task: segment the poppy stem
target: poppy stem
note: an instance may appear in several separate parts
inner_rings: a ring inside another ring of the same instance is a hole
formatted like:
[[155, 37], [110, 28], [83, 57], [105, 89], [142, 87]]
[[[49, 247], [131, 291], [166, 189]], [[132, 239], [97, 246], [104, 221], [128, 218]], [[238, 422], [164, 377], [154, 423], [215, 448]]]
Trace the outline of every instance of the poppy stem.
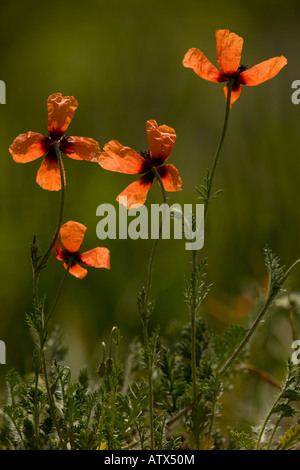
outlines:
[[219, 159], [226, 133], [228, 124], [230, 108], [231, 94], [234, 81], [233, 79], [230, 79], [228, 83], [227, 99], [226, 106], [225, 117], [221, 136], [218, 145], [215, 155], [211, 170], [209, 174], [207, 184], [205, 201], [204, 202], [205, 207], [204, 208], [204, 215], [205, 217], [208, 207], [208, 205], [211, 199], [211, 192], [214, 178], [216, 169]]
[[152, 171], [157, 179], [162, 191], [163, 199], [163, 203], [165, 204], [167, 203], [167, 199], [166, 190], [165, 190], [163, 182], [160, 175], [155, 167], [154, 168], [153, 166]]
[[[154, 242], [150, 256], [148, 267], [147, 282], [145, 299], [146, 301], [146, 305], [148, 304], [149, 300], [150, 292], [152, 281], [153, 268], [154, 258], [158, 244], [159, 241], [161, 236], [162, 226], [162, 225], [163, 220], [160, 225], [159, 232], [159, 238], [157, 238]], [[167, 204], [167, 198], [166, 193], [163, 182], [158, 172], [154, 166], [152, 169], [152, 171], [154, 174], [160, 185], [162, 191], [163, 201], [164, 204]]]
[[33, 298], [34, 310], [40, 317], [41, 322], [38, 333], [40, 338], [35, 367], [35, 387], [34, 410], [34, 417], [35, 431], [37, 443], [39, 443], [39, 416], [40, 410], [38, 396], [38, 384], [41, 367], [44, 371], [44, 376], [52, 418], [55, 424], [61, 443], [63, 442], [61, 438], [60, 432], [56, 418], [54, 414], [55, 412], [48, 380], [44, 350], [46, 335], [46, 326], [50, 316], [56, 304], [64, 283], [60, 286], [58, 294], [54, 303], [46, 319], [44, 313], [44, 301], [39, 298], [38, 284], [40, 271], [45, 267], [59, 233], [62, 222], [64, 206], [65, 192], [65, 187], [64, 172], [61, 154], [58, 143], [54, 142], [53, 146], [55, 150], [59, 165], [61, 181], [61, 196], [58, 220], [56, 231], [54, 237], [41, 261], [38, 264], [38, 259], [37, 254], [38, 248], [36, 244], [35, 237], [32, 246], [31, 256], [32, 254], [33, 278]]
[[[197, 267], [197, 251], [193, 249], [192, 254], [192, 265], [193, 269], [192, 286], [193, 296], [191, 305], [190, 309], [191, 317], [191, 360], [192, 378], [193, 400], [193, 410], [195, 414], [198, 400], [197, 385], [197, 377], [196, 370], [197, 366], [196, 349], [196, 296], [196, 288], [195, 284], [196, 280], [195, 274]], [[199, 450], [199, 433], [195, 429], [194, 438], [195, 438], [196, 450]]]
[[[219, 370], [219, 374], [221, 377], [225, 373], [242, 350], [249, 341], [257, 327], [273, 302], [277, 294], [281, 290], [278, 290], [275, 294], [269, 293], [265, 303], [252, 325], [241, 342], [235, 350], [232, 355], [227, 361], [223, 367]], [[280, 284], [282, 287], [285, 282], [290, 274], [300, 262], [300, 258], [296, 261], [292, 265], [286, 272], [280, 281]]]
[[69, 258], [68, 265], [60, 284], [56, 296], [52, 305], [45, 319], [45, 323], [44, 327], [46, 328], [47, 325], [51, 316], [52, 315], [55, 308], [59, 299], [64, 286], [69, 273], [70, 268], [72, 263], [72, 258]]
[[[155, 444], [154, 439], [154, 410], [153, 387], [153, 350], [150, 350], [152, 346], [150, 346], [148, 330], [148, 320], [151, 307], [149, 305], [150, 292], [151, 288], [152, 280], [154, 259], [158, 244], [161, 237], [163, 220], [162, 219], [159, 229], [159, 236], [154, 242], [151, 252], [148, 265], [147, 278], [147, 282], [145, 292], [145, 298], [144, 303], [147, 314], [142, 317], [144, 341], [145, 353], [147, 359], [148, 365], [148, 376], [149, 398], [149, 405], [150, 427], [150, 450], [154, 449]], [[166, 204], [167, 202], [167, 198], [166, 193], [163, 182], [156, 168], [154, 166], [152, 170], [161, 188], [163, 199], [163, 203]]]
[[60, 172], [61, 184], [61, 196], [59, 212], [58, 220], [56, 229], [55, 234], [46, 252], [41, 261], [37, 267], [37, 274], [44, 268], [50, 255], [54, 245], [58, 237], [62, 222], [64, 206], [65, 194], [65, 182], [63, 164], [61, 154], [58, 143], [54, 141], [53, 147], [55, 151], [58, 160]]
[[[193, 250], [192, 255], [192, 266], [193, 272], [192, 283], [193, 281], [192, 288], [193, 295], [190, 308], [191, 318], [191, 363], [192, 377], [193, 399], [193, 411], [196, 416], [197, 413], [197, 404], [199, 399], [197, 389], [197, 375], [196, 338], [196, 312], [197, 308], [196, 301], [196, 292], [195, 275], [197, 268], [197, 251]], [[226, 108], [224, 122], [221, 136], [217, 148], [211, 169], [206, 180], [206, 187], [204, 187], [204, 218], [205, 218], [211, 198], [211, 194], [215, 173], [221, 152], [227, 129], [230, 109], [231, 93], [234, 81], [233, 79], [229, 79], [228, 86]], [[199, 450], [199, 433], [196, 428], [194, 434], [196, 449]], [[211, 425], [210, 434], [212, 427], [214, 417], [212, 417]]]
[[47, 395], [50, 409], [50, 413], [59, 438], [60, 444], [63, 450], [64, 448], [65, 450], [65, 445], [57, 419], [56, 414], [55, 406], [53, 401], [52, 392], [50, 387], [47, 369], [45, 354], [45, 351], [44, 344], [41, 351], [42, 365], [42, 367], [44, 375], [44, 379], [46, 387]]

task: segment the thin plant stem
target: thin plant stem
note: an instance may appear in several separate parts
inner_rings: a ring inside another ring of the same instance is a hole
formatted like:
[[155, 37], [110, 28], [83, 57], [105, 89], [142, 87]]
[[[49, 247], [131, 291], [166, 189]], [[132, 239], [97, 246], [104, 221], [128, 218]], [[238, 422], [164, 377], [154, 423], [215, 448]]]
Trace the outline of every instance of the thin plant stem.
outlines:
[[61, 181], [61, 196], [59, 212], [57, 225], [55, 233], [53, 238], [46, 252], [41, 261], [37, 267], [37, 274], [39, 274], [40, 270], [44, 267], [51, 253], [55, 243], [58, 237], [62, 222], [64, 208], [65, 192], [65, 184], [63, 164], [61, 154], [58, 143], [56, 141], [53, 145], [58, 161], [59, 165]]
[[207, 184], [205, 204], [204, 211], [204, 218], [206, 214], [211, 197], [211, 192], [214, 178], [217, 166], [226, 134], [229, 119], [231, 95], [234, 79], [230, 79], [228, 83], [228, 88], [226, 106], [225, 117], [221, 136], [218, 145], [213, 162], [211, 170], [209, 174], [208, 182]]
[[[214, 158], [211, 170], [208, 177], [204, 205], [204, 220], [207, 213], [209, 203], [211, 199], [211, 194], [215, 173], [223, 145], [228, 125], [230, 109], [231, 93], [232, 92], [233, 80], [229, 80], [224, 121], [221, 135]], [[196, 371], [197, 367], [196, 360], [196, 312], [197, 308], [196, 301], [196, 294], [195, 277], [194, 275], [193, 286], [193, 296], [190, 309], [191, 317], [191, 363], [192, 377], [193, 399], [193, 405], [195, 409], [198, 400], [197, 385], [197, 378]], [[197, 251], [193, 249], [192, 256], [192, 265], [193, 273], [195, 273], [197, 268]], [[199, 450], [199, 434], [195, 432], [195, 436], [196, 449]], [[214, 408], [211, 423], [211, 429], [212, 429], [214, 417]]]
[[239, 354], [244, 348], [252, 336], [256, 329], [258, 325], [259, 324], [272, 303], [273, 299], [270, 298], [269, 297], [255, 320], [243, 339], [235, 350], [231, 357], [228, 360], [223, 367], [219, 370], [219, 374], [222, 376], [228, 369], [231, 365], [232, 363]]
[[53, 303], [45, 319], [45, 327], [46, 327], [48, 323], [50, 318], [52, 315], [55, 308], [57, 304], [65, 284], [67, 278], [69, 273], [72, 262], [72, 258], [69, 258], [68, 265], [66, 270], [61, 281], [60, 285]]
[[[150, 354], [149, 347], [148, 322], [148, 318], [147, 317], [142, 320], [143, 326], [143, 332], [145, 349], [148, 365], [148, 376], [149, 398], [149, 406], [150, 428], [150, 448], [154, 450], [154, 413], [153, 382], [153, 361], [152, 354]], [[163, 218], [159, 230], [159, 237], [155, 240], [151, 251], [148, 265], [147, 276], [147, 280], [145, 294], [145, 303], [146, 309], [148, 309], [152, 280], [154, 259], [158, 244], [161, 237], [161, 232], [162, 230]], [[167, 200], [166, 193], [163, 182], [156, 168], [154, 166], [152, 170], [161, 188], [163, 199], [163, 203], [166, 204]]]
[[55, 426], [62, 446], [64, 447], [64, 443], [56, 417], [56, 414], [49, 381], [45, 356], [45, 343], [47, 335], [47, 325], [57, 303], [66, 281], [72, 262], [72, 258], [69, 258], [68, 265], [66, 271], [60, 284], [57, 294], [50, 310], [47, 316], [42, 313], [43, 320], [42, 321], [42, 326], [40, 334], [41, 354], [42, 365], [45, 384], [52, 418]]
[[43, 346], [41, 353], [43, 371], [47, 394], [52, 419], [55, 427], [57, 431], [60, 443], [62, 448], [65, 448], [64, 440], [63, 439], [57, 419], [56, 414], [55, 408], [50, 387], [48, 375], [46, 362], [45, 355], [45, 351]]
[[[194, 274], [192, 279], [193, 287], [192, 285], [193, 292], [193, 296], [190, 309], [191, 317], [191, 362], [192, 378], [193, 400], [193, 408], [195, 411], [198, 399], [197, 384], [197, 375], [196, 371], [197, 369], [196, 346], [196, 311], [197, 307], [196, 302], [196, 285], [195, 287], [196, 279], [196, 275], [195, 275], [197, 267], [197, 254], [196, 250], [192, 250], [192, 260], [193, 272]], [[199, 450], [199, 433], [196, 431], [194, 436], [195, 440], [196, 450]]]
[[279, 417], [277, 419], [271, 435], [268, 443], [267, 450], [270, 450], [270, 448], [272, 444], [273, 439], [280, 423], [282, 419], [282, 417], [280, 414]]
[[279, 401], [281, 397], [281, 393], [276, 400], [274, 404], [267, 415], [265, 419], [259, 435], [258, 440], [256, 446], [256, 450], [259, 450], [260, 444], [264, 431], [269, 420], [272, 414], [274, 408], [277, 404]]
[[65, 196], [65, 182], [63, 164], [60, 150], [57, 141], [53, 145], [58, 160], [60, 172], [61, 184], [61, 195], [58, 219], [55, 235], [41, 261], [38, 264], [36, 257], [33, 266], [33, 300], [35, 312], [40, 310], [41, 318], [41, 331], [39, 332], [40, 342], [40, 349], [37, 354], [37, 362], [35, 368], [35, 382], [34, 405], [34, 424], [35, 428], [36, 442], [39, 443], [39, 411], [38, 390], [38, 386], [41, 363], [43, 360], [44, 334], [45, 334], [44, 327], [45, 326], [44, 309], [42, 303], [39, 298], [39, 291], [38, 287], [39, 275], [42, 269], [44, 268], [51, 253], [58, 236], [62, 222]]
[[[227, 361], [223, 367], [218, 371], [221, 376], [228, 370], [232, 363], [239, 354], [244, 348], [254, 333], [256, 329], [259, 324], [272, 303], [278, 292], [274, 295], [268, 295], [267, 299], [263, 307], [255, 320], [243, 339], [235, 350], [232, 355]], [[282, 286], [290, 274], [300, 262], [300, 259], [293, 263], [293, 264], [286, 272], [284, 276], [282, 277], [281, 282]]]
[[[154, 259], [157, 248], [161, 235], [162, 224], [160, 224], [159, 234], [159, 238], [157, 238], [154, 242], [150, 255], [148, 266], [147, 276], [146, 293], [145, 297], [146, 305], [148, 304], [149, 300], [152, 281]], [[167, 198], [166, 193], [163, 182], [156, 168], [154, 168], [156, 167], [152, 168], [152, 172], [153, 172], [160, 185], [162, 193], [163, 199], [163, 203], [167, 205]]]
[[149, 346], [148, 327], [147, 329], [148, 322], [143, 322], [143, 331], [144, 341], [148, 366], [148, 376], [149, 398], [149, 407], [150, 429], [150, 450], [154, 450], [154, 409], [153, 390], [153, 386], [152, 382], [153, 378], [153, 363], [151, 355], [150, 356]]

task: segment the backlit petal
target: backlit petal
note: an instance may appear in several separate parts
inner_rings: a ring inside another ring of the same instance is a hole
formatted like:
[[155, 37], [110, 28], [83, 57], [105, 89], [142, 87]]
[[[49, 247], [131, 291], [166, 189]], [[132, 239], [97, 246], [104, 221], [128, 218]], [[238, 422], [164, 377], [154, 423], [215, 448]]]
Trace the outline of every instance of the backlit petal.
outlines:
[[33, 161], [42, 156], [46, 153], [47, 149], [45, 146], [47, 139], [42, 135], [38, 133], [33, 132], [29, 132], [24, 134], [20, 134], [13, 142], [10, 147], [9, 150], [14, 160], [19, 163], [24, 163]]
[[182, 181], [175, 166], [171, 164], [167, 164], [167, 165], [161, 167], [157, 169], [158, 172], [162, 180], [165, 190], [171, 192], [180, 190], [182, 186]]
[[85, 234], [86, 228], [84, 225], [73, 221], [69, 221], [60, 227], [60, 234], [61, 244], [64, 250], [70, 254], [78, 252], [80, 248]]
[[[76, 277], [77, 278], [82, 279], [87, 275], [88, 271], [84, 268], [82, 267], [78, 264], [77, 263], [73, 263], [69, 269], [69, 273]], [[68, 269], [68, 264], [66, 261], [64, 264], [65, 269]]]
[[235, 73], [238, 69], [241, 59], [241, 55], [243, 44], [243, 39], [234, 33], [230, 33], [229, 30], [216, 30], [216, 37], [217, 61], [219, 66], [222, 73], [226, 75], [230, 75]]
[[71, 158], [77, 160], [87, 160], [93, 162], [97, 162], [100, 155], [100, 148], [98, 142], [91, 138], [77, 137], [71, 136], [73, 137], [66, 137], [62, 139], [59, 145], [61, 151]]
[[123, 173], [130, 174], [137, 174], [142, 173], [144, 169], [145, 161], [143, 157], [132, 149], [131, 148], [122, 146], [117, 140], [113, 140], [104, 145], [104, 152], [100, 156], [98, 160], [101, 167], [107, 170]]
[[[37, 174], [36, 182], [44, 189], [52, 191], [57, 191], [61, 189], [61, 178], [59, 164], [57, 159], [46, 155]], [[65, 172], [64, 177], [65, 179]]]
[[155, 120], [148, 120], [146, 126], [146, 128], [149, 146], [150, 155], [151, 159], [154, 164], [161, 164], [168, 158], [172, 151], [175, 145], [176, 141], [176, 134], [174, 129], [165, 125], [158, 126]]
[[59, 237], [58, 237], [55, 242], [54, 246], [53, 247], [53, 252], [57, 259], [61, 261], [64, 260], [65, 260], [66, 256], [65, 256], [60, 244], [59, 239]]
[[[235, 83], [233, 87], [231, 92], [230, 103], [230, 108], [231, 108], [233, 103], [238, 99], [241, 93], [242, 89], [242, 85], [237, 83]], [[228, 85], [227, 84], [224, 88], [225, 101], [226, 100], [227, 102], [228, 86]]]
[[139, 179], [131, 184], [121, 193], [117, 196], [117, 201], [123, 204], [127, 209], [139, 207], [145, 203], [147, 196], [148, 192], [152, 185], [154, 180], [154, 175], [150, 172], [139, 178]]
[[48, 115], [48, 130], [51, 135], [54, 139], [59, 139], [64, 133], [68, 127], [74, 115], [74, 113], [78, 106], [78, 102], [75, 98], [71, 96], [67, 96], [63, 97], [61, 93], [57, 93], [50, 96], [47, 101]]
[[220, 72], [206, 57], [200, 50], [195, 48], [191, 48], [185, 55], [183, 61], [183, 65], [188, 68], [192, 68], [197, 75], [206, 80], [218, 83], [227, 80], [227, 78], [223, 76]]
[[239, 80], [244, 84], [248, 86], [254, 86], [262, 83], [272, 78], [277, 75], [282, 68], [287, 64], [287, 59], [283, 56], [275, 57], [258, 64], [247, 70], [243, 72], [239, 75]]
[[87, 252], [80, 254], [80, 260], [83, 264], [97, 268], [105, 268], [110, 269], [110, 253], [108, 249], [103, 247], [98, 247], [96, 248], [91, 250]]

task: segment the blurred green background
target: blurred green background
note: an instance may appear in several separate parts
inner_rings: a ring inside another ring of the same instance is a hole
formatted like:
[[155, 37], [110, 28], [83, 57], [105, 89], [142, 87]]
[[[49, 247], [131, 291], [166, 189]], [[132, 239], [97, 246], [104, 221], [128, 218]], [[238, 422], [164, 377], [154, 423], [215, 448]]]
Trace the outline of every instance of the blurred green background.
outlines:
[[[178, 169], [183, 181], [183, 192], [169, 194], [169, 202], [196, 203], [195, 186], [202, 183], [206, 168], [210, 167], [222, 127], [225, 108], [222, 86], [202, 80], [182, 65], [183, 56], [190, 47], [198, 47], [216, 65], [215, 29], [227, 28], [244, 38], [242, 62], [250, 66], [280, 54], [288, 57], [288, 65], [272, 80], [257, 87], [244, 87], [240, 99], [233, 105], [227, 135], [215, 181], [215, 189], [221, 188], [225, 190], [211, 205], [206, 224], [203, 256], [208, 256], [210, 282], [214, 283], [211, 294], [202, 311], [215, 331], [219, 332], [230, 323], [244, 321], [253, 300], [265, 284], [263, 247], [268, 243], [287, 266], [299, 256], [300, 217], [299, 190], [299, 145], [300, 107], [291, 103], [291, 83], [300, 78], [300, 5], [297, 1], [203, 2], [196, 0], [151, 1], [119, 0], [53, 1], [49, 4], [29, 1], [1, 1], [1, 56], [0, 79], [4, 80], [7, 88], [7, 104], [0, 107], [1, 223], [1, 304], [0, 337], [7, 345], [7, 366], [0, 365], [0, 383], [9, 368], [15, 367], [21, 372], [31, 371], [32, 342], [24, 320], [25, 312], [31, 310], [32, 293], [30, 246], [34, 233], [41, 248], [45, 249], [52, 236], [57, 219], [59, 194], [43, 190], [34, 182], [41, 160], [25, 165], [16, 164], [7, 149], [17, 135], [30, 130], [47, 133], [46, 101], [49, 95], [56, 92], [75, 97], [80, 103], [67, 133], [96, 139], [102, 148], [108, 140], [115, 139], [138, 150], [147, 149], [145, 123], [150, 118], [173, 127], [177, 134], [177, 142], [170, 160]], [[69, 361], [75, 373], [86, 363], [93, 370], [98, 366], [100, 341], [107, 340], [111, 326], [121, 327], [125, 357], [129, 340], [140, 333], [140, 322], [136, 306], [136, 297], [145, 280], [151, 241], [111, 240], [99, 241], [96, 236], [96, 207], [103, 202], [114, 202], [116, 196], [135, 178], [102, 170], [99, 166], [64, 158], [67, 182], [64, 221], [75, 220], [88, 226], [83, 246], [87, 250], [99, 245], [111, 249], [111, 271], [91, 269], [84, 281], [69, 277], [53, 319], [64, 329], [69, 347]], [[152, 291], [156, 304], [151, 323], [161, 325], [162, 335], [166, 335], [172, 322], [188, 322], [189, 314], [183, 300], [184, 277], [190, 272], [190, 253], [185, 251], [183, 241], [161, 241], [156, 259]], [[282, 312], [267, 322], [261, 331], [262, 338], [253, 353], [254, 362], [280, 378], [282, 367], [290, 351], [291, 336], [286, 314]], [[51, 303], [64, 271], [62, 266], [53, 256], [41, 277], [40, 288]], [[159, 189], [156, 184], [149, 193], [148, 202], [161, 202]], [[298, 269], [289, 284], [292, 290], [299, 290], [300, 274]]]

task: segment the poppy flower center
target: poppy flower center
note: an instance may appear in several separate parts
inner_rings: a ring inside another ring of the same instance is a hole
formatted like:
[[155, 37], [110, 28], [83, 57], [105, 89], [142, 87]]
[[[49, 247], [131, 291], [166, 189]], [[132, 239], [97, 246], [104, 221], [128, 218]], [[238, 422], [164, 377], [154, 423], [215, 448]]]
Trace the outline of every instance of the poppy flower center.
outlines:
[[240, 64], [240, 66], [238, 68], [238, 73], [241, 73], [245, 71], [246, 69], [247, 71], [248, 66], [246, 65]]
[[80, 253], [79, 251], [75, 252], [70, 252], [64, 249], [63, 248], [63, 252], [66, 258], [67, 259], [72, 258], [73, 261], [79, 263], [77, 262], [81, 262], [80, 257]]
[[143, 157], [145, 161], [144, 163], [142, 172], [146, 172], [150, 171], [153, 166], [153, 163], [151, 159], [150, 152], [148, 151], [140, 151], [139, 154]]
[[146, 161], [150, 163], [151, 161], [150, 152], [148, 151], [140, 151], [139, 153]]
[[59, 147], [61, 151], [65, 153], [65, 152], [69, 150], [70, 146], [69, 142], [68, 141], [67, 136], [63, 135], [64, 136], [56, 136], [52, 133], [49, 133], [49, 136], [44, 139], [43, 145], [43, 149], [45, 154], [47, 153], [48, 157], [49, 158], [53, 160], [57, 160], [57, 156], [53, 145], [56, 141], [59, 145]]
[[238, 78], [240, 74], [246, 70], [247, 70], [248, 66], [246, 65], [240, 64], [237, 70], [234, 74], [229, 75], [228, 78], [232, 78], [238, 81]]
[[138, 153], [144, 158], [145, 162], [145, 171], [147, 171], [151, 170], [152, 167], [158, 167], [162, 165], [164, 163], [165, 159], [163, 156], [159, 156], [151, 157], [149, 151], [142, 151]]

